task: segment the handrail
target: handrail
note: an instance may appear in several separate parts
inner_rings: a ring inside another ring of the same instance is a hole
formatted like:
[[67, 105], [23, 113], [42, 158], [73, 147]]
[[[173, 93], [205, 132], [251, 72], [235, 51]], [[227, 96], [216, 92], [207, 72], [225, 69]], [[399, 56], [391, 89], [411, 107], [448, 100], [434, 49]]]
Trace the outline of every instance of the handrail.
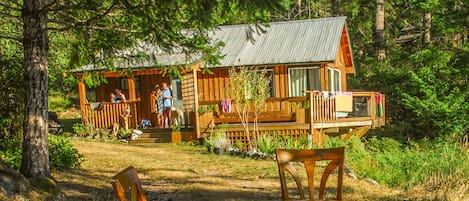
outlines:
[[[110, 128], [116, 123], [122, 124], [122, 123], [126, 122], [131, 126], [129, 127], [134, 127], [134, 123], [136, 125], [137, 120], [136, 119], [137, 115], [136, 106], [137, 101], [129, 101], [125, 102], [119, 103], [104, 102], [86, 103], [82, 109], [82, 119], [84, 124], [91, 125], [96, 128]], [[92, 104], [97, 104], [96, 108], [91, 107]], [[126, 115], [128, 111], [131, 114]], [[124, 122], [123, 118], [127, 118]]]
[[[266, 103], [271, 102], [301, 102], [306, 101], [308, 100], [307, 96], [302, 96], [300, 97], [294, 97], [276, 98], [268, 98], [266, 99]], [[213, 100], [209, 101], [199, 101], [199, 105], [213, 105], [220, 104], [222, 100]], [[235, 100], [231, 100], [231, 103], [236, 103], [236, 101]]]

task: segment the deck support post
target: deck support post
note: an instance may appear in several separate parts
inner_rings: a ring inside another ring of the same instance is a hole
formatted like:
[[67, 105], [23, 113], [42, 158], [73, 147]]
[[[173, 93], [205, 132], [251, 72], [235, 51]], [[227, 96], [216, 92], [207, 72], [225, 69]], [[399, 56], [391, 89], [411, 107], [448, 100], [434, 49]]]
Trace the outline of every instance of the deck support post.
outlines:
[[131, 120], [130, 124], [132, 128], [136, 127], [138, 124], [137, 116], [136, 99], [135, 81], [134, 77], [130, 77], [127, 79], [128, 89], [129, 94], [128, 101], [131, 103], [129, 104], [130, 110]]
[[310, 133], [312, 134], [313, 140], [313, 145], [315, 145], [322, 146], [324, 142], [323, 135], [322, 137], [323, 133], [321, 131], [315, 128], [314, 115], [315, 112], [313, 108], [314, 94], [316, 92], [312, 91], [307, 91], [309, 101], [310, 105], [309, 115], [310, 115], [309, 121], [310, 127]]
[[87, 119], [84, 114], [85, 114], [85, 105], [87, 101], [86, 100], [86, 87], [83, 81], [79, 81], [78, 83], [78, 87], [79, 101], [80, 109], [82, 116], [82, 123], [85, 123], [85, 119]]
[[194, 111], [195, 115], [194, 120], [194, 125], [196, 132], [196, 138], [199, 139], [200, 139], [201, 135], [200, 127], [199, 108], [199, 98], [198, 94], [197, 75], [197, 69], [194, 69], [192, 70], [194, 83], [193, 82], [194, 92]]

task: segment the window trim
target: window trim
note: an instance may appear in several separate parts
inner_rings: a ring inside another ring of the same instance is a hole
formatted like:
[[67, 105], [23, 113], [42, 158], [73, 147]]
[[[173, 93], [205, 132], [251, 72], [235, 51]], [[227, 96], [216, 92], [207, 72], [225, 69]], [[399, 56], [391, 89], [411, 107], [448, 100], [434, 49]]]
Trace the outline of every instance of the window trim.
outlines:
[[[333, 92], [333, 91], [335, 92], [336, 91], [334, 86], [333, 86], [329, 76], [329, 71], [336, 72], [338, 72], [339, 77], [339, 81], [337, 82], [339, 87], [338, 88], [339, 93], [341, 91], [342, 91], [341, 75], [341, 71], [339, 69], [328, 66], [328, 77], [329, 81], [328, 79], [329, 89], [330, 87], [329, 91]], [[332, 79], [334, 79], [334, 83], [335, 81], [336, 83], [335, 76], [333, 73]]]
[[297, 96], [292, 96], [291, 85], [291, 70], [296, 70], [313, 69], [319, 69], [320, 72], [319, 77], [320, 81], [320, 85], [322, 85], [321, 80], [321, 66], [319, 65], [317, 66], [300, 67], [290, 67], [287, 69], [288, 77], [288, 97], [299, 97]]

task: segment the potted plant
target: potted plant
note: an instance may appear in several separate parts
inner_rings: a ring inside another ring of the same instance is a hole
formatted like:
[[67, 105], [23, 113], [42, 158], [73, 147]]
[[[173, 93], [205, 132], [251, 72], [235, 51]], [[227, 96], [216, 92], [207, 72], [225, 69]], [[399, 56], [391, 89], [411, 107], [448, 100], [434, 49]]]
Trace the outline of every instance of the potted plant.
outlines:
[[223, 155], [228, 147], [229, 143], [229, 141], [225, 135], [218, 135], [214, 140], [213, 149], [214, 147], [214, 153], [218, 154], [219, 155]]
[[209, 152], [213, 152], [220, 155], [224, 154], [224, 153], [228, 148], [230, 144], [225, 132], [223, 129], [218, 128], [218, 129], [213, 130], [212, 134], [209, 137], [209, 138], [204, 141], [204, 144]]

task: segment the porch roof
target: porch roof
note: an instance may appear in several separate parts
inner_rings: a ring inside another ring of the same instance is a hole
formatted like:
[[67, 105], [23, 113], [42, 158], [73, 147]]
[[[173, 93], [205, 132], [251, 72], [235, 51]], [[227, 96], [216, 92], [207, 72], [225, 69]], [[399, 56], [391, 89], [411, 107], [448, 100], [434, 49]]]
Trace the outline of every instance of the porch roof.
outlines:
[[[268, 26], [241, 24], [243, 25], [235, 25], [221, 26], [210, 32], [209, 35], [213, 43], [221, 42], [225, 45], [221, 47], [221, 53], [224, 57], [220, 59], [219, 64], [207, 64], [207, 67], [221, 67], [244, 66], [262, 65], [311, 63], [328, 62], [335, 62], [343, 34], [345, 34], [347, 46], [343, 51], [347, 57], [345, 67], [353, 67], [353, 62], [348, 37], [345, 26], [346, 17], [333, 17], [331, 18], [323, 18], [292, 21], [276, 22], [272, 22]], [[153, 68], [156, 66], [189, 65], [201, 60], [201, 55], [197, 55], [187, 56], [183, 53], [175, 51], [171, 53], [163, 51], [156, 45], [149, 43], [142, 43], [138, 46], [124, 51], [127, 54], [137, 54], [141, 52], [145, 52], [149, 55], [149, 59], [146, 59], [124, 65], [115, 65], [119, 68]], [[105, 68], [99, 68], [92, 64], [77, 69], [73, 72], [78, 72], [98, 70], [105, 70]]]

